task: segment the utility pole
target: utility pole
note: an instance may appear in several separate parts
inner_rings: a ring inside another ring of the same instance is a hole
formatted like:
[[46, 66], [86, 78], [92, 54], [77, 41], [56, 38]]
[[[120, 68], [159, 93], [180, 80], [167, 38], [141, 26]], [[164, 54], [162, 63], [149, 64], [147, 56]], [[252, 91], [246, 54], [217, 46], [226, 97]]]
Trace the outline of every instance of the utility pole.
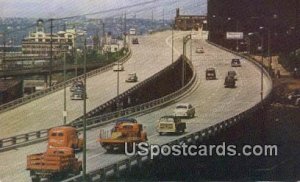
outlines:
[[[239, 39], [237, 39], [236, 44], [236, 51], [239, 52]], [[239, 27], [239, 23], [237, 19], [236, 21], [236, 32], [238, 32]]]
[[152, 8], [152, 13], [151, 17], [152, 21], [152, 31], [154, 28], [154, 19], [153, 10]]
[[83, 156], [83, 181], [86, 182], [88, 181], [86, 171], [86, 164], [87, 160], [86, 155], [86, 145], [87, 141], [86, 130], [86, 100], [87, 94], [86, 87], [87, 89], [86, 76], [86, 55], [87, 51], [86, 44], [86, 37], [84, 37], [84, 88], [84, 95], [83, 93], [84, 103], [83, 118], [84, 118], [83, 123]]
[[67, 118], [66, 103], [66, 83], [65, 85], [66, 79], [66, 52], [64, 52], [64, 106], [63, 117], [64, 121], [63, 123], [65, 126], [67, 122]]
[[50, 19], [50, 63], [49, 78], [49, 87], [51, 87], [52, 83], [52, 72], [53, 56], [53, 51], [52, 53], [53, 49], [53, 39], [52, 41], [53, 35], [53, 19]]
[[172, 64], [174, 61], [174, 24], [172, 24]]
[[268, 27], [268, 52], [269, 64], [268, 69], [269, 73], [271, 73], [272, 65], [271, 66], [272, 61], [271, 48], [271, 34], [270, 27]]
[[163, 10], [163, 28], [165, 24], [164, 12], [164, 8]]
[[124, 23], [124, 31], [126, 34], [127, 28], [127, 23], [126, 12], [125, 10]]
[[[261, 36], [261, 104], [263, 101], [263, 68], [264, 70], [263, 65], [263, 47], [264, 41], [263, 40], [263, 36]], [[263, 103], [262, 106], [263, 108]]]
[[[4, 32], [2, 33], [3, 37], [3, 54], [2, 65], [2, 69], [5, 74], [5, 68], [6, 62], [5, 58], [6, 60], [6, 32]], [[4, 78], [6, 78], [5, 76]], [[22, 62], [23, 64], [23, 61]]]

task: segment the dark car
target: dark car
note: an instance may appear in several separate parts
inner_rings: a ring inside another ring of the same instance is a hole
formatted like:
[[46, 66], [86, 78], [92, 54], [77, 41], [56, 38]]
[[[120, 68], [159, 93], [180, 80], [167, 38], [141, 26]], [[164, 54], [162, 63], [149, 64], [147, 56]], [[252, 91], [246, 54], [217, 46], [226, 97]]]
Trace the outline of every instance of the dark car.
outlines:
[[71, 87], [70, 86], [70, 91], [73, 92], [77, 90], [83, 90], [84, 86], [84, 83], [81, 81], [74, 81]]
[[224, 84], [225, 88], [229, 88], [227, 87], [231, 88], [235, 88], [236, 81], [233, 77], [229, 76], [226, 76]]
[[237, 75], [235, 71], [228, 71], [228, 74], [227, 75], [234, 78], [236, 80], [237, 80], [236, 75]]
[[139, 44], [138, 38], [133, 38], [132, 40], [132, 44]]
[[234, 58], [236, 59], [232, 59], [231, 64], [232, 67], [241, 67], [241, 64], [240, 59]]
[[209, 68], [207, 69], [206, 70], [206, 80], [209, 80], [216, 79], [216, 72], [214, 68]]

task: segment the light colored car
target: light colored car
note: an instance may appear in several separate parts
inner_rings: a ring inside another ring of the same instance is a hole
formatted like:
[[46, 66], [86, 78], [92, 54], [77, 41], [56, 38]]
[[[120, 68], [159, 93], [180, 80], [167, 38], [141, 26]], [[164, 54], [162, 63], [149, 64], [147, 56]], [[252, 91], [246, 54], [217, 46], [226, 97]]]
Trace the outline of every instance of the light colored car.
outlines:
[[198, 47], [200, 48], [196, 48], [196, 53], [204, 53], [204, 51], [203, 47]]
[[124, 66], [121, 64], [116, 63], [115, 65], [114, 63], [113, 70], [114, 71], [123, 71], [124, 70]]
[[126, 82], [137, 82], [138, 81], [138, 77], [137, 77], [136, 73], [132, 73], [128, 74], [128, 76], [126, 80]]
[[[72, 92], [71, 96], [71, 100], [83, 100], [84, 98], [84, 90], [80, 89], [77, 90], [73, 91], [75, 92]], [[87, 96], [86, 97], [87, 99]]]
[[177, 104], [175, 109], [174, 110], [174, 116], [182, 117], [186, 117], [191, 118], [195, 116], [195, 109], [191, 104], [185, 103], [179, 103], [181, 104]]
[[296, 89], [298, 90], [294, 90], [292, 93], [288, 94], [287, 98], [289, 102], [290, 103], [297, 106], [300, 106], [300, 89]]
[[158, 120], [157, 131], [160, 134], [158, 135], [162, 135], [164, 133], [184, 133], [184, 132], [186, 128], [186, 123], [181, 121], [182, 120], [178, 117], [174, 116], [163, 116]]

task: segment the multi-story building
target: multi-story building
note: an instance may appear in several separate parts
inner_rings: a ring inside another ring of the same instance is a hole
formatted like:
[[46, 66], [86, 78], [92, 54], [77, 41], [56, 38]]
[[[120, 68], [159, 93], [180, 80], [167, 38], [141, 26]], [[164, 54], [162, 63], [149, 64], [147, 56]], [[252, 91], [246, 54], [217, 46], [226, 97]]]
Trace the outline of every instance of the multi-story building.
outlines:
[[23, 39], [22, 44], [22, 52], [25, 54], [37, 54], [41, 56], [49, 56], [51, 53], [51, 38], [52, 40], [52, 53], [53, 57], [58, 56], [64, 51], [62, 50], [66, 50], [66, 46], [70, 46], [74, 47], [76, 36], [76, 30], [74, 29], [68, 29], [65, 31], [61, 31], [52, 34], [52, 39], [50, 33], [46, 33], [45, 31], [44, 24], [43, 20], [38, 20], [37, 23], [35, 32], [29, 33], [29, 36]]
[[203, 26], [203, 22], [206, 20], [206, 16], [196, 15], [180, 15], [180, 11], [178, 7], [176, 10], [175, 25], [175, 29], [182, 30], [197, 30]]

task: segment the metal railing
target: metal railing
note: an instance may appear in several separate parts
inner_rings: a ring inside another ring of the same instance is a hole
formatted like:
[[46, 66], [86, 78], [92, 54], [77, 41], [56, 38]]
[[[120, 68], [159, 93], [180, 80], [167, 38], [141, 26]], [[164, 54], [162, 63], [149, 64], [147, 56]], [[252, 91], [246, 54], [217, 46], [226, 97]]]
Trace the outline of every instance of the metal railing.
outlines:
[[[182, 88], [176, 91], [161, 98], [157, 99], [135, 106], [131, 107], [118, 111], [105, 114], [87, 119], [87, 127], [88, 129], [100, 126], [110, 122], [120, 117], [129, 116], [143, 112], [152, 110], [168, 103], [176, 99], [184, 94], [192, 87], [196, 80], [196, 74], [193, 67], [191, 62], [187, 61], [191, 69], [192, 69], [193, 75], [190, 81]], [[47, 140], [48, 134], [49, 129], [44, 129], [42, 130], [36, 131], [7, 138], [1, 139], [0, 142], [0, 151], [5, 151], [13, 149], [19, 147], [28, 145]], [[136, 90], [141, 87], [148, 82], [158, 77], [165, 72], [170, 69], [172, 69], [173, 65], [181, 59], [182, 59], [182, 55], [178, 60], [164, 69], [149, 78], [123, 93], [118, 97], [123, 97], [124, 95]], [[117, 96], [115, 98], [87, 113], [87, 117], [91, 116], [98, 110], [106, 107], [108, 104], [117, 100]], [[70, 124], [78, 129], [79, 131], [82, 130], [83, 123], [82, 116]]]
[[[183, 137], [173, 140], [165, 144], [171, 146], [177, 144], [187, 143], [187, 144], [191, 143], [195, 143], [197, 141], [202, 141], [210, 137], [212, 137], [236, 124], [245, 118], [252, 115], [261, 108], [265, 104], [272, 100], [272, 95], [270, 91], [263, 101], [258, 103], [254, 106], [248, 110], [244, 111], [237, 115], [214, 125], [199, 131], [185, 135]], [[88, 173], [89, 181], [106, 181], [107, 176], [114, 175], [119, 176], [120, 172], [129, 169], [130, 171], [132, 167], [137, 165], [137, 166], [141, 167], [142, 163], [152, 159], [148, 156], [132, 156], [125, 159], [117, 162], [108, 166], [103, 167], [92, 171]], [[63, 181], [66, 182], [77, 182], [82, 181], [82, 175], [78, 175]], [[271, 82], [271, 77], [265, 69], [264, 70], [268, 77]], [[240, 55], [236, 53], [228, 50], [228, 51], [233, 53], [237, 55]], [[260, 68], [259, 64], [253, 63], [258, 67]], [[224, 50], [227, 50], [220, 47]]]
[[[80, 76], [75, 77], [64, 82], [59, 83], [51, 87], [41, 91], [36, 92], [27, 96], [14, 100], [5, 104], [0, 105], [0, 113], [19, 106], [30, 102], [37, 99], [45, 96], [52, 93], [64, 88], [65, 85], [68, 85], [67, 86], [71, 84], [76, 80], [78, 80], [83, 79], [84, 75], [80, 75]], [[114, 63], [112, 63], [108, 65], [94, 70], [87, 73], [87, 76], [88, 78], [107, 71], [111, 69], [113, 67]], [[120, 62], [123, 63], [127, 61], [131, 56], [132, 52], [130, 50], [124, 57], [120, 59]]]

